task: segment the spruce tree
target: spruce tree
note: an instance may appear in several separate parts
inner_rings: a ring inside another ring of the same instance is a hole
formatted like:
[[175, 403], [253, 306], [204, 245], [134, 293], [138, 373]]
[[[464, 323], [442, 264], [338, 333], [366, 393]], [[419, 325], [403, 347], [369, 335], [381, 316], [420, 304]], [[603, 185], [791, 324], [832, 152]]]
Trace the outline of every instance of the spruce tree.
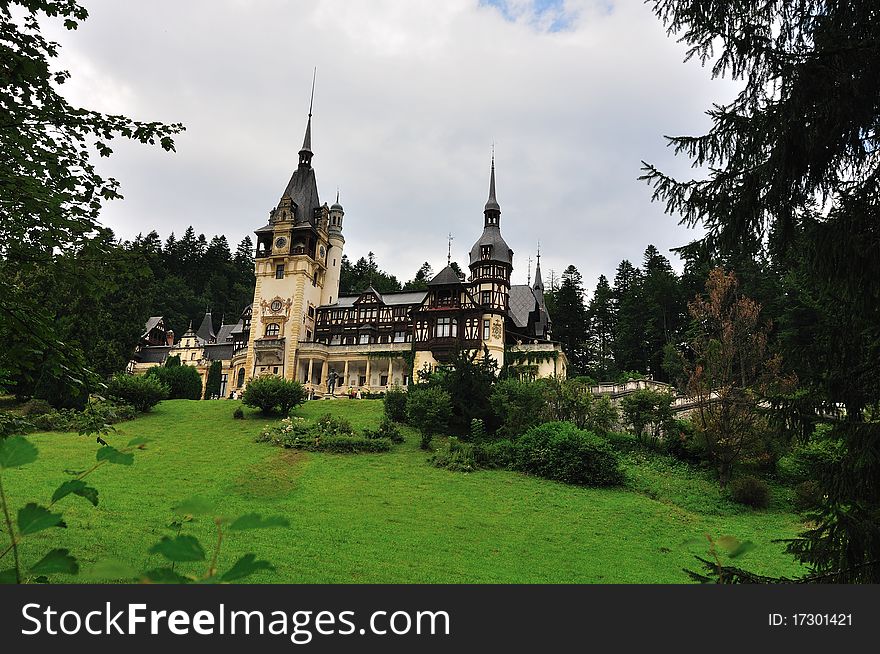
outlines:
[[832, 435], [845, 447], [845, 457], [829, 462], [820, 478], [822, 503], [811, 517], [814, 526], [789, 545], [790, 551], [814, 569], [816, 581], [880, 583], [880, 443], [880, 425], [876, 412], [880, 399], [880, 257], [876, 256], [880, 242], [880, 158], [880, 27], [876, 0], [803, 0], [799, 2], [746, 0], [709, 4], [696, 0], [653, 0], [653, 10], [670, 31], [688, 45], [688, 54], [711, 66], [713, 76], [729, 76], [743, 81], [739, 94], [729, 103], [714, 105], [708, 112], [712, 124], [706, 135], [671, 138], [675, 151], [691, 159], [694, 169], [708, 171], [703, 178], [678, 180], [645, 163], [644, 179], [654, 186], [655, 197], [687, 224], [705, 228], [701, 245], [711, 252], [742, 259], [766, 253], [781, 272], [787, 273], [805, 307], [790, 311], [785, 335], [789, 342], [819, 342], [826, 347], [788, 348], [786, 364], [795, 368], [814, 405], [805, 415], [827, 414], [828, 407], [845, 407], [832, 420]]

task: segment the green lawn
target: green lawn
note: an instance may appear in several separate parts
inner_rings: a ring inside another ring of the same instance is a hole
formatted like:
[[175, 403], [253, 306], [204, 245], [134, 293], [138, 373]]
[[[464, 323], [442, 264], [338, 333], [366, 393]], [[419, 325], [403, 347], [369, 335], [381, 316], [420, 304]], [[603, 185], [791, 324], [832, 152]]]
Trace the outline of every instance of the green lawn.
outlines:
[[[247, 551], [274, 563], [277, 572], [250, 577], [252, 582], [409, 583], [557, 583], [580, 582], [633, 583], [688, 582], [681, 568], [694, 566], [693, 554], [704, 554], [706, 548], [686, 541], [729, 534], [758, 545], [740, 563], [761, 574], [794, 575], [800, 570], [772, 539], [790, 537], [801, 528], [799, 519], [777, 503], [765, 512], [732, 507], [730, 516], [719, 514], [717, 504], [692, 499], [714, 491], [709, 483], [687, 491], [687, 477], [676, 478], [675, 465], [661, 472], [626, 461], [633, 488], [646, 490], [652, 474], [663, 479], [648, 491], [578, 488], [504, 471], [457, 473], [431, 467], [413, 432], [407, 431], [407, 442], [386, 454], [339, 455], [295, 452], [252, 442], [267, 420], [247, 410], [247, 420], [232, 420], [238, 401], [165, 401], [144, 417], [121, 425], [107, 440], [120, 446], [137, 435], [151, 439], [147, 449], [136, 453], [133, 466], [105, 465], [88, 479], [101, 493], [98, 508], [72, 495], [59, 503], [69, 528], [46, 530], [23, 543], [23, 560], [31, 563], [49, 547], [68, 547], [85, 567], [96, 560], [115, 559], [141, 570], [162, 565], [161, 557], [146, 552], [168, 530], [174, 504], [196, 495], [215, 501], [229, 517], [252, 512], [286, 516], [291, 527], [228, 533], [219, 559], [221, 571]], [[46, 503], [69, 469], [84, 469], [94, 460], [95, 438], [53, 433], [29, 436], [41, 451], [37, 463], [3, 473], [8, 497], [15, 508], [31, 500]], [[375, 426], [383, 414], [381, 401], [314, 401], [297, 410], [299, 415], [311, 419], [327, 411], [347, 417], [356, 428]], [[213, 524], [202, 520], [186, 527], [207, 546], [213, 541]]]

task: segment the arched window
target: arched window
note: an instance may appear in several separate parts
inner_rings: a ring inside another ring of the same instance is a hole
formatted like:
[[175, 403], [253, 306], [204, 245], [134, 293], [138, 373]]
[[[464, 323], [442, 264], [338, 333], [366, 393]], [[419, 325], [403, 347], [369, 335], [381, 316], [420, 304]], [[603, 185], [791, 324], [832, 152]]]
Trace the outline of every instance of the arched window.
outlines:
[[280, 325], [277, 323], [269, 323], [266, 328], [265, 335], [268, 337], [277, 337], [279, 333]]
[[237, 381], [237, 387], [240, 388], [244, 385], [245, 372], [245, 368], [241, 368], [238, 372]]

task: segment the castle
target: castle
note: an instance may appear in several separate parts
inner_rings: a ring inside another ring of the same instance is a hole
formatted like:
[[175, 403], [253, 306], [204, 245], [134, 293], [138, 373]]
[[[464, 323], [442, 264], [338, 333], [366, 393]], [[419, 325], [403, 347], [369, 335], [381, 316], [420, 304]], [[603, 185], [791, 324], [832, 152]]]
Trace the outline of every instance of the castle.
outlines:
[[189, 328], [178, 341], [161, 316], [151, 317], [128, 369], [139, 374], [175, 355], [201, 372], [204, 382], [212, 362], [222, 362], [220, 398], [243, 388], [250, 378], [268, 373], [301, 382], [316, 395], [328, 393], [328, 380], [333, 380], [337, 390], [374, 392], [412, 383], [414, 372], [445, 365], [456, 350], [484, 352], [521, 377], [566, 376], [567, 359], [559, 344], [551, 340], [551, 321], [545, 305], [539, 255], [533, 285], [510, 285], [514, 254], [501, 234], [501, 209], [496, 197], [494, 155], [491, 164], [489, 195], [483, 211], [483, 231], [469, 252], [469, 278], [448, 265], [430, 280], [425, 291], [379, 293], [371, 286], [357, 295], [339, 296], [340, 274], [344, 244], [343, 229], [344, 211], [338, 200], [331, 207], [320, 203], [312, 160], [310, 111], [297, 166], [265, 226], [257, 229], [254, 300], [235, 324], [224, 324], [216, 334], [208, 312], [197, 329]]

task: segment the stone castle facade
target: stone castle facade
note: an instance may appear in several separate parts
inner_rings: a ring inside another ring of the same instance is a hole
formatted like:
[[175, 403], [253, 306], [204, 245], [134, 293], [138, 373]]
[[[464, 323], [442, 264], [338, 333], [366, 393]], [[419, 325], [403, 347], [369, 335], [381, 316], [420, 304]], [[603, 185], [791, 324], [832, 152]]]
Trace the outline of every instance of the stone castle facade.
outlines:
[[375, 392], [412, 383], [415, 372], [446, 364], [456, 350], [488, 352], [491, 357], [523, 377], [566, 376], [567, 359], [559, 344], [551, 340], [551, 319], [546, 310], [539, 255], [533, 285], [512, 285], [513, 253], [501, 234], [501, 209], [496, 197], [494, 157], [491, 166], [488, 199], [483, 210], [483, 231], [469, 252], [469, 276], [461, 275], [448, 265], [429, 282], [426, 291], [380, 293], [371, 287], [356, 295], [339, 296], [340, 274], [345, 240], [342, 232], [345, 213], [338, 200], [332, 205], [320, 204], [311, 148], [311, 119], [309, 115], [299, 161], [276, 207], [269, 214], [268, 224], [257, 229], [254, 300], [234, 324], [224, 324], [216, 334], [208, 312], [197, 329], [189, 328], [178, 341], [162, 317], [151, 317], [128, 370], [138, 374], [178, 354], [182, 364], [198, 367], [205, 381], [210, 364], [220, 360], [222, 368], [221, 398], [243, 388], [251, 377], [269, 374], [300, 381], [317, 395], [328, 393], [328, 379], [335, 379], [337, 392]]

